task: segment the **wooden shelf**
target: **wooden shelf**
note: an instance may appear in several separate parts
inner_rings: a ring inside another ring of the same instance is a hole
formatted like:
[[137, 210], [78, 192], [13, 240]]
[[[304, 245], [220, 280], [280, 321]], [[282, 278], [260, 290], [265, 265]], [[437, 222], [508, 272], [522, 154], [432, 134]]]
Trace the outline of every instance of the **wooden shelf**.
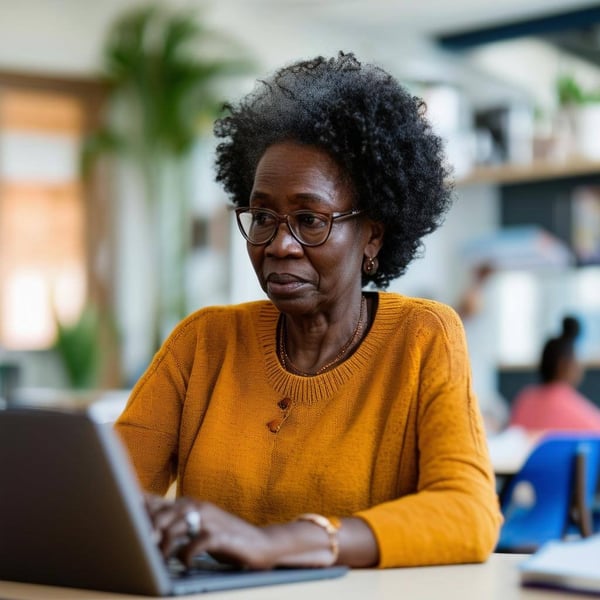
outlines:
[[476, 184], [518, 184], [551, 179], [600, 174], [600, 161], [593, 161], [582, 159], [572, 159], [562, 162], [538, 162], [527, 165], [503, 165], [484, 167], [478, 167], [469, 174], [456, 180], [457, 187]]

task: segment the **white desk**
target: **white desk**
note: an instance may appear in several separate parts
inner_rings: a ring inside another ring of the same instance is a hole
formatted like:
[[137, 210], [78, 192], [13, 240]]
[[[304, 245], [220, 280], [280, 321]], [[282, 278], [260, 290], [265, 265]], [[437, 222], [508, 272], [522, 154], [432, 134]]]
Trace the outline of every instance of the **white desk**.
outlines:
[[511, 427], [495, 435], [488, 437], [488, 447], [493, 468], [496, 475], [501, 476], [511, 476], [518, 472], [524, 464], [529, 455], [539, 441], [540, 435], [528, 433], [523, 428]]
[[19, 388], [15, 393], [15, 406], [25, 406], [41, 408], [63, 408], [69, 410], [87, 410], [95, 421], [105, 423], [113, 423], [123, 411], [132, 390], [124, 389], [100, 390], [76, 390], [45, 388]]
[[[554, 600], [560, 598], [581, 598], [577, 595], [523, 588], [519, 585], [517, 565], [525, 556], [494, 554], [486, 564], [378, 570], [355, 570], [338, 579], [248, 589], [187, 596], [190, 600], [279, 600], [335, 600], [339, 598], [346, 600], [430, 600], [439, 598], [443, 600]], [[142, 596], [124, 595], [0, 581], [0, 598], [8, 600], [133, 600]]]

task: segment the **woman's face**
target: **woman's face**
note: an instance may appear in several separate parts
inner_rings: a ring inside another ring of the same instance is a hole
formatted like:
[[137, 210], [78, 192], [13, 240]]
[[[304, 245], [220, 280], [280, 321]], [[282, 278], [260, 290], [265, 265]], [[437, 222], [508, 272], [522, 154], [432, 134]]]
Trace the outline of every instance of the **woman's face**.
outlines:
[[[275, 237], [270, 243], [260, 246], [248, 245], [248, 252], [262, 289], [282, 312], [300, 315], [327, 311], [334, 307], [343, 307], [361, 287], [361, 269], [364, 255], [375, 256], [381, 245], [383, 227], [362, 216], [333, 223], [330, 235], [325, 243], [316, 247], [305, 247], [292, 236], [286, 223], [280, 223]], [[273, 144], [266, 150], [258, 164], [250, 199], [250, 207], [270, 208], [281, 216], [301, 209], [329, 213], [350, 211], [353, 207], [352, 189], [344, 179], [340, 168], [325, 152], [315, 147], [289, 142]]]

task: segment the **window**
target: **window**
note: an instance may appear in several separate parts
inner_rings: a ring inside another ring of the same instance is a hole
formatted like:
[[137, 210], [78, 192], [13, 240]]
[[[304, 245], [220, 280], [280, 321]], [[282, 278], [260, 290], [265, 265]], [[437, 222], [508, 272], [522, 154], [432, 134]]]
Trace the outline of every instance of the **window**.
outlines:
[[102, 238], [101, 232], [88, 230], [89, 223], [100, 229], [106, 220], [93, 220], [93, 213], [97, 212], [89, 186], [80, 179], [79, 158], [82, 139], [97, 113], [99, 86], [83, 89], [79, 83], [0, 75], [0, 346], [10, 350], [31, 350], [48, 348], [53, 344], [56, 332], [56, 317], [66, 323], [75, 321], [90, 296], [97, 292], [98, 282], [92, 267], [98, 247], [93, 242]]

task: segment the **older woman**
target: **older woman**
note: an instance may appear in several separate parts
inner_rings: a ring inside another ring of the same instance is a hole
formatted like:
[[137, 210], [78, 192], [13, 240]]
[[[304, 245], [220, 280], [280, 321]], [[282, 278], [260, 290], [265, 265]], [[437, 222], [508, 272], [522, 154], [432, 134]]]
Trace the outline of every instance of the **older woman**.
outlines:
[[[226, 307], [205, 308], [191, 315], [176, 328], [135, 388], [117, 427], [129, 450], [143, 486], [150, 493], [147, 504], [165, 556], [177, 551], [184, 561], [205, 550], [226, 561], [257, 568], [290, 565], [402, 566], [484, 561], [494, 547], [501, 521], [477, 402], [472, 393], [463, 331], [457, 315], [445, 305], [390, 293], [362, 290], [370, 282], [381, 288], [403, 273], [419, 248], [421, 238], [438, 226], [451, 198], [440, 143], [423, 116], [423, 106], [382, 69], [360, 64], [352, 54], [301, 62], [280, 70], [216, 123], [218, 177], [233, 200], [237, 222], [267, 300]], [[176, 479], [178, 500], [170, 501], [160, 497]]]

